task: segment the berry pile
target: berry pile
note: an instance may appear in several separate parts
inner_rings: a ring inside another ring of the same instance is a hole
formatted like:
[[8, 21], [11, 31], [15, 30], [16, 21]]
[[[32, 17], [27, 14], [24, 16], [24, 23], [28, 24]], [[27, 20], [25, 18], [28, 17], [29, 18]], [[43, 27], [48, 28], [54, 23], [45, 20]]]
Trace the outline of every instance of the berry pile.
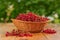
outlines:
[[28, 32], [23, 32], [19, 30], [15, 31], [17, 30], [13, 30], [10, 34], [10, 32], [6, 32], [6, 36], [15, 36], [24, 37], [24, 36], [28, 37], [32, 37], [32, 34]]
[[44, 22], [50, 20], [48, 18], [40, 16], [37, 15], [32, 13], [33, 12], [29, 12], [26, 14], [19, 14], [16, 18], [16, 19], [26, 21], [37, 22]]
[[57, 32], [55, 30], [47, 29], [43, 31], [44, 33], [53, 34]]

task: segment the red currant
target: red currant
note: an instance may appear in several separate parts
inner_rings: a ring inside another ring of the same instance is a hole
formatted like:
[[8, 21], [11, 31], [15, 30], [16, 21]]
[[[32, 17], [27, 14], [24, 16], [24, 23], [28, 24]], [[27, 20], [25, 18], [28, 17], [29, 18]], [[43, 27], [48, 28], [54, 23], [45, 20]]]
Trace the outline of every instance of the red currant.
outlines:
[[43, 31], [44, 33], [53, 34], [57, 32], [55, 30], [47, 29]]
[[7, 31], [6, 36], [19, 36], [20, 37], [29, 36], [29, 37], [33, 35], [31, 34], [30, 34], [23, 32], [19, 30], [15, 31], [17, 30], [14, 30], [10, 33], [8, 32]]
[[50, 20], [48, 18], [40, 16], [37, 15], [32, 13], [33, 12], [28, 12], [28, 14], [19, 14], [16, 18], [16, 19], [26, 21], [38, 22], [44, 22]]

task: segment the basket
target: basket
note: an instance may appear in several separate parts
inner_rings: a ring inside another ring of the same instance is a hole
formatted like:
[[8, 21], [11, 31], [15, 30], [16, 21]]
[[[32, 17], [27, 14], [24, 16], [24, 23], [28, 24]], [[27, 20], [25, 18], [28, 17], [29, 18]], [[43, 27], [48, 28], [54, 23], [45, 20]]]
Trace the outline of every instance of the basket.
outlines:
[[38, 32], [42, 32], [44, 28], [44, 26], [49, 22], [37, 22], [25, 21], [14, 19], [12, 19], [13, 24], [19, 29], [17, 30], [27, 31], [32, 32], [36, 32], [34, 33]]

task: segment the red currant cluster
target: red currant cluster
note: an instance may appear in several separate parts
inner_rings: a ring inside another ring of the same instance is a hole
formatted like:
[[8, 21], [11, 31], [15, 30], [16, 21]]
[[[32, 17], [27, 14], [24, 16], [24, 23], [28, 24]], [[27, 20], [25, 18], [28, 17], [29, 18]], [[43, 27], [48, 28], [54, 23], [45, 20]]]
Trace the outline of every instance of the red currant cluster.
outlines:
[[43, 31], [44, 33], [53, 34], [57, 32], [55, 30], [47, 29]]
[[24, 36], [28, 37], [32, 37], [32, 34], [28, 32], [23, 32], [19, 30], [15, 31], [17, 30], [13, 30], [11, 33], [9, 32], [6, 33], [6, 36], [15, 36], [24, 37]]
[[26, 14], [19, 14], [16, 18], [16, 19], [26, 21], [38, 22], [41, 22], [49, 20], [48, 18], [40, 16], [37, 15], [32, 13], [33, 12], [29, 12]]

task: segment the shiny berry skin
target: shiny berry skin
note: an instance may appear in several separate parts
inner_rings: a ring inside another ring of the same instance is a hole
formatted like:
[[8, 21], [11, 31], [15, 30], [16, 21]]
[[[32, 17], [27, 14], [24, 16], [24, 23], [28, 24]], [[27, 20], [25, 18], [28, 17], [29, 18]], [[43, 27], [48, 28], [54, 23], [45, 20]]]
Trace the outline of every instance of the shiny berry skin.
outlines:
[[53, 34], [57, 32], [56, 31], [51, 29], [47, 29], [42, 32], [49, 34]]
[[27, 34], [29, 33], [23, 35], [27, 37], [32, 37], [32, 34]]
[[20, 14], [15, 18], [19, 20], [26, 21], [37, 22], [45, 22], [49, 20], [47, 17], [45, 17], [39, 16], [31, 12], [26, 13], [28, 14]]
[[24, 14], [19, 14], [16, 19], [20, 20], [24, 20], [22, 21], [26, 20], [26, 15]]
[[12, 35], [8, 32], [6, 32], [6, 36], [10, 36]]
[[32, 37], [32, 34], [27, 32], [26, 33], [21, 31], [22, 30], [11, 30], [13, 31], [9, 33], [8, 31], [5, 35], [8, 36], [17, 36], [22, 37], [26, 36], [27, 38], [27, 36]]
[[21, 33], [17, 36], [21, 37], [24, 37], [24, 33]]

